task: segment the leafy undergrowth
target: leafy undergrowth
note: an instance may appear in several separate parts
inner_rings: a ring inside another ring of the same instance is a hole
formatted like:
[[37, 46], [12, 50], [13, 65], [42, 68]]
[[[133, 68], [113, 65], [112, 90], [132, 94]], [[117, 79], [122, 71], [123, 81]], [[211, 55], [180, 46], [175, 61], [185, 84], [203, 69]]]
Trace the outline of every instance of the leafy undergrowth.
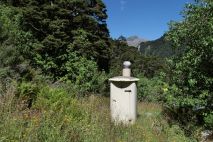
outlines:
[[122, 125], [113, 125], [110, 120], [109, 103], [109, 98], [93, 96], [77, 99], [62, 89], [59, 88], [43, 87], [38, 94], [36, 100], [30, 109], [23, 109], [21, 101], [17, 101], [14, 88], [10, 88], [5, 95], [1, 96], [0, 101], [0, 141], [4, 142], [17, 141], [22, 141], [39, 142], [43, 141], [52, 142], [65, 142], [69, 141], [74, 142], [143, 142], [187, 142], [196, 141], [186, 137], [181, 129], [176, 125], [169, 126], [165, 118], [162, 114], [162, 109], [161, 105], [150, 103], [138, 103], [138, 119], [136, 124], [128, 126]]

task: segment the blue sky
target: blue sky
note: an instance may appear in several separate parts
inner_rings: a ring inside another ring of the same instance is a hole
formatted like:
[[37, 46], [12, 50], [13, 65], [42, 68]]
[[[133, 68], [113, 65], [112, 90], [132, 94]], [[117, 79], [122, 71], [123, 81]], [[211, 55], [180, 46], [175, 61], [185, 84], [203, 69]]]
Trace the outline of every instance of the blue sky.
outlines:
[[162, 36], [168, 29], [168, 23], [172, 20], [176, 21], [180, 21], [183, 17], [179, 14], [183, 9], [185, 4], [191, 2], [193, 2], [193, 0], [103, 0], [107, 8], [108, 19], [107, 22], [111, 37], [116, 38], [122, 35], [126, 37], [134, 35], [136, 35], [142, 38], [144, 38], [148, 40], [153, 40], [158, 38]]

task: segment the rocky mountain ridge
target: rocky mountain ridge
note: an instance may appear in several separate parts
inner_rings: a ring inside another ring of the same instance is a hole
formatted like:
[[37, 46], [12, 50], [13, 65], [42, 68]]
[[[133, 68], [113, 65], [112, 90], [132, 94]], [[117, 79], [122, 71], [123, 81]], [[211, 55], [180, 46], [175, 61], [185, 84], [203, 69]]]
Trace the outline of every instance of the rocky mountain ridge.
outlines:
[[127, 43], [129, 46], [138, 47], [141, 42], [146, 42], [147, 40], [139, 37], [137, 36], [131, 36], [127, 38], [126, 39]]

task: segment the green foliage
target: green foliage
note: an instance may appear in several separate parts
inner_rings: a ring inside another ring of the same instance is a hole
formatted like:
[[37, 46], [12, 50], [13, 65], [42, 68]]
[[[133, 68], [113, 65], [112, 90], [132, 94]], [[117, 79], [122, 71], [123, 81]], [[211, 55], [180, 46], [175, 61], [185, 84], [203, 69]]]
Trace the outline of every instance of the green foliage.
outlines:
[[32, 36], [29, 32], [25, 32], [22, 30], [20, 25], [22, 21], [22, 14], [18, 9], [11, 7], [6, 6], [4, 5], [0, 5], [0, 73], [1, 71], [0, 79], [4, 81], [6, 77], [7, 78], [11, 78], [20, 79], [24, 77], [29, 80], [30, 80], [34, 71], [33, 70], [30, 66], [31, 61], [33, 54], [32, 49], [34, 45], [32, 42], [34, 40]]
[[146, 55], [144, 56], [149, 56], [166, 57], [170, 57], [178, 54], [182, 51], [178, 51], [177, 49], [172, 48], [170, 41], [168, 41], [165, 37], [165, 35], [163, 35], [163, 36], [158, 39], [157, 39], [153, 41], [149, 41], [140, 43], [140, 50], [141, 54]]
[[213, 112], [211, 112], [207, 114], [204, 114], [204, 121], [207, 127], [211, 129], [213, 128]]
[[[107, 69], [108, 53], [104, 51], [108, 45], [108, 39], [107, 29], [104, 30], [105, 23], [104, 19], [106, 16], [102, 10], [104, 6], [101, 1], [88, 4], [82, 1], [74, 1], [70, 2], [70, 6], [63, 5], [64, 1], [57, 2], [53, 5], [49, 5], [46, 3], [36, 3], [37, 8], [31, 3], [24, 1], [9, 3], [5, 1], [5, 2], [13, 6], [0, 5], [0, 20], [1, 24], [0, 31], [1, 32], [0, 39], [0, 80], [5, 83], [7, 78], [13, 78], [20, 81], [25, 80], [35, 80], [39, 68], [41, 68], [43, 74], [50, 76], [55, 81], [60, 80], [64, 81], [73, 86], [74, 90], [79, 90], [78, 94], [85, 94], [89, 92], [94, 92], [99, 93], [100, 91], [105, 89], [106, 74], [98, 69]], [[90, 8], [80, 14], [86, 16], [89, 23], [85, 23], [84, 19], [79, 19], [79, 21], [75, 21], [76, 16], [67, 17], [68, 13], [66, 12], [71, 12], [73, 8], [72, 6], [78, 7], [79, 9]], [[100, 7], [99, 11], [94, 7], [98, 5]], [[91, 19], [92, 16], [97, 16], [96, 19]], [[48, 15], [51, 10], [53, 15]], [[81, 26], [75, 26], [81, 24], [86, 24]], [[53, 11], [59, 9], [62, 11]], [[94, 26], [97, 26], [94, 32]], [[101, 61], [106, 61], [106, 64]], [[30, 13], [33, 14], [28, 17]], [[73, 19], [71, 22], [69, 18]], [[40, 31], [46, 31], [43, 33]], [[89, 11], [92, 13], [87, 13]]]
[[98, 69], [97, 63], [91, 60], [87, 60], [85, 57], [82, 57], [78, 56], [78, 54], [74, 52], [70, 52], [68, 61], [62, 67], [64, 71], [65, 69], [66, 75], [63, 77], [59, 79], [66, 81], [69, 84], [73, 84], [74, 88], [77, 90], [80, 95], [90, 93], [88, 92], [100, 93], [100, 91], [104, 91], [100, 89], [102, 88], [103, 90], [105, 80], [107, 79], [105, 73], [103, 72], [99, 72]]
[[[41, 108], [45, 110], [48, 110], [48, 108], [55, 111], [60, 111], [60, 108], [63, 108], [64, 111], [68, 112], [65, 107], [71, 105], [72, 101], [73, 100], [71, 100], [74, 95], [75, 94], [71, 95], [71, 94], [69, 95], [67, 91], [60, 87], [56, 87], [54, 88], [47, 86], [43, 86], [45, 87], [42, 87], [37, 95], [37, 99], [38, 98], [35, 103], [34, 108]], [[70, 110], [70, 113], [74, 113], [74, 111]]]
[[27, 106], [23, 106], [22, 110], [23, 109], [27, 109], [23, 107], [31, 108], [29, 107], [31, 107], [33, 102], [36, 100], [37, 96], [37, 95], [39, 92], [39, 86], [36, 84], [34, 84], [30, 82], [23, 82], [19, 84], [18, 83], [17, 92], [17, 96], [22, 102], [23, 103], [25, 104], [22, 104]]
[[140, 76], [136, 76], [141, 80], [139, 80], [137, 85], [138, 87], [138, 94], [137, 94], [139, 102], [140, 101], [157, 102], [163, 102], [164, 98], [164, 92], [165, 94], [168, 90], [168, 85], [159, 78], [158, 77], [154, 77], [150, 79], [147, 78], [141, 75]]
[[201, 124], [203, 122], [203, 118], [204, 114], [208, 114], [208, 117], [213, 108], [213, 92], [212, 88], [213, 84], [213, 62], [212, 58], [213, 52], [212, 48], [213, 44], [213, 37], [212, 39], [213, 31], [213, 15], [212, 11], [213, 5], [212, 1], [208, 0], [198, 0], [195, 4], [191, 4], [187, 5], [185, 11], [183, 11], [184, 17], [184, 21], [177, 23], [172, 23], [169, 31], [167, 37], [172, 43], [174, 47], [182, 49], [184, 52], [169, 63], [171, 64], [172, 76], [171, 81], [172, 85], [168, 92], [167, 98], [167, 102], [170, 108], [171, 108], [181, 117], [180, 121], [184, 122], [184, 124], [193, 123]]
[[35, 67], [39, 66], [43, 71], [43, 72], [56, 78], [65, 76], [66, 74], [61, 66], [65, 64], [69, 59], [69, 54], [76, 51], [80, 54], [88, 59], [95, 59], [97, 62], [99, 70], [108, 70], [109, 48], [110, 44], [108, 40], [109, 34], [106, 25], [106, 18], [107, 18], [105, 6], [101, 0], [78, 0], [68, 1], [64, 0], [56, 1], [36, 1], [38, 0], [22, 1], [24, 0], [18, 1], [13, 0], [11, 1], [4, 1], [9, 5], [11, 5], [21, 11], [23, 15], [22, 25], [21, 26], [24, 31], [32, 33], [37, 42], [33, 42], [33, 44], [36, 44], [31, 52], [33, 52], [34, 56], [33, 61]]

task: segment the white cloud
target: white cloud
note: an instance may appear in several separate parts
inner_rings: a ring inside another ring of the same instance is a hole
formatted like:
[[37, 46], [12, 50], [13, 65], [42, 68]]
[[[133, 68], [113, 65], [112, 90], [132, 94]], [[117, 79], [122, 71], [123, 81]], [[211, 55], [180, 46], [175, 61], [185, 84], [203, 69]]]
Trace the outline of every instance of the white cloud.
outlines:
[[126, 0], [120, 0], [120, 7], [121, 11], [124, 11], [125, 10], [125, 6], [127, 2]]

